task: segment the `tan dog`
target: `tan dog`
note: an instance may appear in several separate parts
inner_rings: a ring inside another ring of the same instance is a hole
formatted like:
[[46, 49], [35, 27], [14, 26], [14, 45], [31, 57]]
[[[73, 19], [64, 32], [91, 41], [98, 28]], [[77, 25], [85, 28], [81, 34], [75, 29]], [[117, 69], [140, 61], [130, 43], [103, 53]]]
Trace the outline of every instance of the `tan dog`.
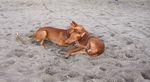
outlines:
[[66, 46], [66, 44], [64, 43], [66, 39], [69, 35], [67, 30], [55, 28], [53, 27], [43, 27], [41, 28], [40, 28], [36, 31], [35, 36], [37, 42], [41, 42], [39, 43], [44, 47], [45, 47], [44, 42], [46, 40], [52, 41], [52, 42], [57, 44], [61, 46]]
[[[74, 38], [72, 38], [68, 40], [66, 39], [69, 37], [72, 32], [72, 28], [66, 29], [68, 30], [62, 29], [51, 27], [43, 27], [41, 28], [40, 28], [36, 31], [35, 36], [36, 41], [39, 42], [40, 42], [40, 44], [44, 47], [45, 47], [44, 42], [46, 40], [52, 41], [54, 43], [58, 44], [60, 46], [69, 46], [67, 45], [71, 44], [77, 40]], [[79, 34], [82, 36], [83, 36], [83, 34]], [[75, 37], [73, 35], [70, 37]], [[66, 42], [65, 43], [66, 40], [68, 41]]]
[[[93, 36], [86, 31], [82, 25], [78, 25], [77, 23], [73, 22], [72, 21], [71, 28], [72, 28], [71, 31], [70, 38], [67, 39], [69, 40], [68, 43], [69, 43], [70, 40], [68, 39], [72, 39], [73, 37], [74, 41], [78, 41], [77, 42], [78, 47], [76, 48], [74, 48], [68, 51], [67, 55], [64, 57], [68, 57], [72, 55], [76, 55], [78, 53], [86, 53], [91, 56], [94, 57], [98, 56], [104, 52], [105, 47], [104, 42], [97, 37]], [[83, 34], [82, 36], [80, 35]], [[67, 41], [66, 42], [67, 44]]]

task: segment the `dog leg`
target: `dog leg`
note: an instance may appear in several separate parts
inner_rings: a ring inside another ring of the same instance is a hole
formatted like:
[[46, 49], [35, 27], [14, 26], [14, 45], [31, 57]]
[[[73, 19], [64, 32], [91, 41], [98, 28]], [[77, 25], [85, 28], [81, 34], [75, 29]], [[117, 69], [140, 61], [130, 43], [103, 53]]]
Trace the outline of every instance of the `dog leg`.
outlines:
[[87, 49], [87, 46], [80, 44], [77, 40], [75, 43], [75, 46], [80, 47], [86, 49]]
[[47, 47], [44, 45], [44, 41], [43, 39], [40, 43], [41, 46], [45, 48]]
[[86, 54], [86, 51], [84, 49], [70, 54], [72, 56], [74, 56], [78, 54]]
[[81, 47], [85, 49], [87, 49], [87, 46], [86, 46], [79, 44], [79, 47]]
[[77, 43], [77, 46], [82, 48], [87, 49], [87, 46], [83, 45], [79, 43]]
[[81, 50], [84, 48], [78, 47], [76, 48], [75, 48], [68, 50], [66, 56], [65, 54], [65, 58], [69, 58], [68, 57], [72, 55], [70, 54]]

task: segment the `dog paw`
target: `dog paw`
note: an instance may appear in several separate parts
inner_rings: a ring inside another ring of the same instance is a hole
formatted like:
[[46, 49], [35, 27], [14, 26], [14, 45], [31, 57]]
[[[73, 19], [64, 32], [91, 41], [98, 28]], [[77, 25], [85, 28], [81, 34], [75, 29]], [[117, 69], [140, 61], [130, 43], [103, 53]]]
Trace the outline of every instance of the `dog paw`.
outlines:
[[79, 47], [79, 44], [75, 43], [74, 45], [75, 47]]
[[67, 55], [64, 56], [65, 59], [67, 59], [71, 56], [67, 54]]
[[60, 50], [59, 49], [58, 54], [65, 55], [67, 53], [63, 51], [65, 50]]
[[76, 41], [74, 45], [75, 47], [79, 47], [80, 46], [79, 42]]

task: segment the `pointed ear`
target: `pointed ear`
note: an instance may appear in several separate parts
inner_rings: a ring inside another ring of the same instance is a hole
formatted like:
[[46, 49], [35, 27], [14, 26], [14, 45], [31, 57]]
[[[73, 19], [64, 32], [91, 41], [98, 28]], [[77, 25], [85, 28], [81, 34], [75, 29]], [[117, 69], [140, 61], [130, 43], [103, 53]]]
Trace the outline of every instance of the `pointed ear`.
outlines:
[[85, 34], [85, 33], [84, 31], [81, 35], [82, 38]]
[[76, 26], [72, 23], [70, 25], [72, 26], [70, 27], [74, 29]]
[[72, 24], [75, 26], [79, 25], [74, 21], [72, 21]]

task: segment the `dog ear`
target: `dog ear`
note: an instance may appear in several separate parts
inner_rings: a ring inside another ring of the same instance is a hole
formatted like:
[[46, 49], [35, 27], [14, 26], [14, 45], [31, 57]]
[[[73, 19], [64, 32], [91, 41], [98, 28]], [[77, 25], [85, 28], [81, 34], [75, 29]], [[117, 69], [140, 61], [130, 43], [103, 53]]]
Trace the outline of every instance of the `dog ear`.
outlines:
[[71, 21], [73, 22], [71, 23], [75, 28], [78, 24], [74, 21]]
[[85, 33], [84, 31], [81, 35], [82, 38], [85, 34]]
[[69, 26], [73, 29], [76, 27], [73, 23], [69, 24], [72, 26]]

